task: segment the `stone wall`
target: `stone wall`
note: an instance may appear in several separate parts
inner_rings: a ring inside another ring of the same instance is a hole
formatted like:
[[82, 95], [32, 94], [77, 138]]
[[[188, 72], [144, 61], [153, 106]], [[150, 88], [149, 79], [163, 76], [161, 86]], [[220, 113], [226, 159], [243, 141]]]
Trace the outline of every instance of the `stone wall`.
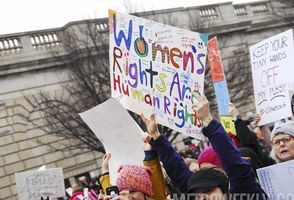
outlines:
[[32, 107], [25, 98], [20, 97], [10, 100], [2, 101], [0, 111], [0, 199], [16, 199], [16, 195], [15, 178], [14, 173], [29, 170], [34, 170], [45, 164], [49, 168], [62, 167], [64, 172], [65, 178], [70, 178], [71, 183], [75, 180], [71, 177], [87, 172], [92, 172], [91, 175], [98, 175], [101, 161], [102, 154], [96, 153], [96, 152], [76, 150], [68, 150], [67, 148], [73, 141], [59, 138], [47, 134], [41, 129], [35, 128], [34, 123], [42, 124], [42, 116], [40, 111], [34, 112]]

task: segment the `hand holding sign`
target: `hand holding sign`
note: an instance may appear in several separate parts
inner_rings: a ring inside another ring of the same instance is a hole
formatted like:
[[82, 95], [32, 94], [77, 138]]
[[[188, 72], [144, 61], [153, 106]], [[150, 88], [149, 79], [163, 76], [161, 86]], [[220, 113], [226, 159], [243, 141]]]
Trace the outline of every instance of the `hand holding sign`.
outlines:
[[235, 117], [239, 115], [239, 113], [237, 109], [233, 103], [230, 103], [229, 106], [229, 111], [228, 111], [230, 115], [230, 116]]
[[198, 99], [198, 104], [194, 104], [192, 108], [196, 113], [197, 117], [203, 122], [204, 126], [207, 126], [210, 122], [212, 119], [211, 112], [210, 114], [209, 102], [206, 97], [207, 96], [199, 96]]
[[158, 127], [157, 123], [155, 119], [155, 115], [153, 113], [150, 117], [150, 120], [148, 120], [142, 113], [141, 117], [146, 126], [148, 133], [154, 138], [152, 139], [156, 139], [160, 136], [160, 132], [158, 131]]

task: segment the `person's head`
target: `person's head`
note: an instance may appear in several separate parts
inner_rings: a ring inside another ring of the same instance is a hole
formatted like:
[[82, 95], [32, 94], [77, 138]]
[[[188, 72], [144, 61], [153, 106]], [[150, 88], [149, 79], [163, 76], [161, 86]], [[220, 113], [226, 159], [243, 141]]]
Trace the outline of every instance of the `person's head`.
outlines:
[[126, 197], [126, 199], [139, 200], [144, 200], [149, 198], [147, 197], [151, 197], [152, 193], [152, 185], [150, 177], [151, 177], [151, 172], [150, 168], [146, 167], [143, 167], [135, 165], [121, 165], [118, 170], [119, 174], [118, 175], [117, 183], [116, 183], [119, 189], [121, 197]]
[[224, 173], [224, 171], [221, 165], [221, 162], [218, 156], [214, 150], [212, 146], [210, 146], [206, 148], [199, 154], [198, 159], [199, 168], [201, 169], [216, 168], [218, 170], [219, 170]]
[[79, 185], [79, 184], [75, 182], [76, 183], [73, 183], [71, 187], [72, 187], [73, 193], [78, 192], [83, 192], [83, 187]]
[[271, 133], [271, 137], [272, 149], [271, 156], [278, 162], [282, 162], [294, 159], [294, 122], [292, 121], [288, 121], [288, 122], [276, 125]]
[[202, 169], [197, 172], [193, 174], [192, 175], [188, 180], [187, 184], [188, 190], [188, 195], [191, 199], [200, 200], [204, 199], [209, 200], [224, 200], [225, 196], [228, 192], [229, 181], [228, 181], [227, 177], [223, 173], [213, 169]]

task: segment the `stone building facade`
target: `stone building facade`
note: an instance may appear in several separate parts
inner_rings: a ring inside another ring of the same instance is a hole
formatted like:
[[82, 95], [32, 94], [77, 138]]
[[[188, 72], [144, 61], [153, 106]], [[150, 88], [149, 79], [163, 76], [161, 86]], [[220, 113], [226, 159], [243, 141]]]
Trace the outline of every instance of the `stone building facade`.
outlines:
[[[62, 91], [61, 84], [70, 80], [62, 63], [57, 62], [48, 52], [48, 48], [53, 48], [63, 53], [62, 33], [70, 29], [74, 29], [78, 26], [83, 26], [83, 21], [70, 23], [60, 28], [4, 35], [0, 35], [0, 200], [13, 200], [17, 199], [14, 173], [29, 170], [34, 170], [45, 164], [48, 168], [62, 167], [67, 186], [80, 176], [94, 176], [99, 174], [102, 154], [97, 152], [68, 150], [67, 146], [71, 141], [63, 140], [47, 134], [43, 131], [34, 127], [30, 121], [37, 121], [42, 119], [41, 112], [32, 112], [34, 109], [24, 96], [36, 94], [43, 90], [68, 99], [67, 94]], [[234, 67], [238, 67], [238, 61], [243, 63], [250, 68], [248, 53], [248, 47], [266, 38], [293, 27], [294, 19], [294, 9], [278, 2], [263, 1], [256, 3], [232, 5], [232, 3], [225, 3], [199, 7], [179, 8], [164, 10], [140, 13], [138, 15], [161, 22], [171, 24], [179, 27], [208, 33], [213, 36], [217, 35], [222, 45], [221, 49], [224, 66], [230, 74], [231, 59], [237, 57], [247, 57], [243, 60], [235, 60]], [[248, 111], [254, 111], [253, 92], [246, 94], [242, 91], [252, 90], [252, 80], [248, 79], [245, 84], [238, 85], [239, 80], [235, 80], [237, 86], [231, 89], [237, 91], [230, 97], [235, 100], [242, 99], [246, 96], [245, 101], [236, 102], [238, 108], [244, 113]], [[96, 19], [95, 22], [99, 30], [107, 32], [107, 19]], [[229, 73], [226, 78], [230, 78]], [[177, 141], [181, 141], [180, 136]]]

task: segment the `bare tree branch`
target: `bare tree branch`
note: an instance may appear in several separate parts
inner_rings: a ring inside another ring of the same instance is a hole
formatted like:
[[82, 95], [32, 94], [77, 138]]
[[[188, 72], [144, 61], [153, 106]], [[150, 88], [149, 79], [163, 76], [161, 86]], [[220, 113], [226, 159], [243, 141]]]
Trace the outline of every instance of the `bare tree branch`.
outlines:
[[[94, 151], [105, 152], [102, 144], [83, 121], [78, 114], [101, 103], [110, 97], [110, 88], [108, 54], [107, 34], [107, 27], [103, 30], [99, 30], [95, 21], [88, 20], [73, 29], [66, 30], [61, 37], [62, 42], [65, 53], [62, 54], [58, 51], [51, 50], [50, 52], [54, 58], [64, 65], [64, 67], [69, 73], [69, 77], [70, 81], [62, 85], [62, 95], [51, 95], [43, 91], [36, 97], [36, 96], [30, 100], [34, 107], [42, 112], [45, 126], [41, 127], [37, 123], [31, 122], [38, 128], [42, 128], [46, 133], [55, 135], [62, 138], [66, 138], [75, 141], [74, 148], [96, 150]], [[69, 97], [64, 99], [64, 95]]]

